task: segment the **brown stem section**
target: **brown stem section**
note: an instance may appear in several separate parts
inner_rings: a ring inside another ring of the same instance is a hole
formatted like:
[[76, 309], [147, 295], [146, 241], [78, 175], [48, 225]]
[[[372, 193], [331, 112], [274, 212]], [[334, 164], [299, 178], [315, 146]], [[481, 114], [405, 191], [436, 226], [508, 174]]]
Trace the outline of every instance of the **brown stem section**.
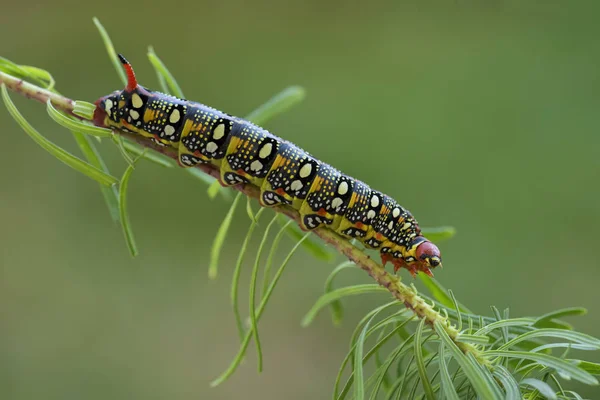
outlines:
[[[455, 327], [447, 323], [447, 319], [431, 306], [412, 288], [402, 283], [398, 276], [390, 274], [383, 266], [375, 262], [367, 254], [333, 231], [323, 228], [312, 231], [324, 241], [334, 247], [366, 272], [380, 285], [384, 287], [397, 299], [410, 309], [420, 318], [424, 318], [433, 327], [434, 321], [441, 321], [447, 334], [464, 353], [470, 352], [484, 364], [488, 363], [477, 349], [469, 344], [456, 341], [459, 332]], [[44, 103], [50, 98], [53, 105], [57, 108], [72, 114], [75, 104], [73, 100], [39, 87], [7, 74], [0, 72], [0, 84], [4, 83], [10, 89], [17, 93]], [[173, 148], [159, 146], [139, 135], [118, 131], [118, 133], [138, 143], [142, 146], [152, 149], [169, 157], [177, 160], [177, 151]], [[252, 198], [259, 198], [260, 191], [258, 187], [248, 184], [242, 184], [232, 187], [237, 190]], [[288, 206], [279, 206], [274, 209], [299, 223], [300, 219], [299, 212]], [[219, 170], [211, 165], [198, 165], [195, 167], [216, 178], [219, 178]]]

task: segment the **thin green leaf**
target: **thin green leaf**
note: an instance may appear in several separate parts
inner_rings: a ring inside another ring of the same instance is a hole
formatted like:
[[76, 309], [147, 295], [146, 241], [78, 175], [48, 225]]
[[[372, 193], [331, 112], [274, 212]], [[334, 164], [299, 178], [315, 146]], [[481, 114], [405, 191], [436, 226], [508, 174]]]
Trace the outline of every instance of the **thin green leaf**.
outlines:
[[180, 87], [175, 79], [161, 60], [154, 51], [153, 47], [149, 47], [147, 55], [157, 74], [161, 88], [165, 93], [173, 95], [180, 98], [185, 98], [185, 97]]
[[555, 374], [549, 374], [550, 378], [554, 384], [558, 389], [557, 393], [558, 393], [563, 396], [566, 396], [566, 394], [557, 378], [556, 378]]
[[[304, 238], [300, 239], [289, 252], [279, 268], [270, 284], [266, 293], [263, 297], [256, 313], [257, 322], [259, 321], [268, 302], [272, 294], [274, 289], [278, 282], [291, 258], [306, 237], [308, 237], [308, 232]], [[210, 383], [211, 388], [217, 386], [227, 380], [235, 371], [241, 362], [243, 358], [252, 335], [251, 332], [247, 332], [243, 340], [239, 350], [236, 356], [228, 368], [218, 377]]]
[[333, 301], [349, 296], [367, 293], [386, 292], [388, 290], [376, 284], [364, 284], [341, 288], [325, 294], [320, 297], [315, 304], [309, 311], [303, 319], [301, 325], [304, 327], [308, 326], [313, 320], [321, 309]]
[[97, 107], [93, 104], [88, 102], [77, 100], [79, 101], [75, 101], [74, 106], [73, 114], [77, 115], [87, 120], [92, 120], [94, 112]]
[[470, 343], [481, 345], [487, 345], [491, 339], [487, 336], [482, 336], [466, 334], [459, 334], [456, 340], [457, 342]]
[[18, 64], [15, 63], [3, 57], [0, 57], [0, 71], [17, 77], [22, 77], [25, 73]]
[[299, 86], [290, 86], [274, 96], [273, 97], [246, 116], [246, 119], [258, 125], [262, 125], [277, 115], [283, 113], [293, 106], [301, 102], [305, 97], [305, 89]]
[[[364, 324], [374, 315], [388, 308], [398, 304], [398, 301], [393, 301], [376, 308], [365, 315], [357, 325], [351, 339], [351, 348], [347, 353], [339, 369], [334, 386], [334, 397], [338, 392], [341, 379], [345, 367], [354, 354], [357, 339], [360, 333]], [[345, 397], [353, 381], [353, 374], [351, 374], [338, 398], [341, 399]], [[376, 330], [376, 326], [367, 333], [367, 337]], [[399, 325], [403, 326], [410, 320], [407, 320]]]
[[210, 199], [214, 199], [219, 193], [220, 192], [222, 187], [220, 183], [218, 181], [214, 181], [209, 187], [207, 191], [207, 193]]
[[116, 147], [118, 148], [121, 154], [125, 160], [129, 165], [133, 165], [133, 160], [130, 156], [128, 152], [125, 148], [124, 143], [122, 136], [116, 134], [111, 137], [111, 138]]
[[251, 223], [239, 253], [234, 270], [230, 294], [231, 301], [235, 319], [237, 328], [240, 336], [240, 340], [243, 340], [244, 334], [244, 330], [238, 304], [238, 298], [239, 278], [241, 273], [241, 269], [248, 246], [261, 214], [266, 208], [262, 208], [256, 213], [256, 218]]
[[[209, 186], [209, 191], [216, 189], [211, 189], [212, 185], [215, 185], [215, 182], [218, 182], [218, 180], [197, 168], [186, 168], [185, 171], [196, 178], [200, 180]], [[229, 200], [231, 197], [231, 191], [224, 187], [220, 187], [219, 193], [224, 199]]]
[[[72, 132], [73, 135], [79, 147], [90, 164], [108, 174], [109, 172], [107, 167], [97, 149], [92, 141], [90, 136], [80, 134], [76, 132]], [[100, 184], [99, 187], [109, 211], [111, 218], [114, 222], [120, 222], [119, 207], [119, 193], [116, 185], [108, 186]]]
[[175, 164], [173, 160], [159, 153], [153, 152], [148, 152], [140, 146], [125, 139], [121, 136], [122, 140], [122, 144], [125, 150], [137, 156], [141, 156], [145, 159], [149, 161], [164, 167], [169, 168], [173, 168]]
[[[325, 293], [330, 293], [333, 289], [333, 282], [335, 277], [342, 271], [346, 269], [351, 268], [356, 269], [356, 264], [351, 261], [345, 261], [336, 267], [330, 274], [327, 279], [325, 283]], [[343, 309], [341, 301], [335, 300], [330, 303], [330, 307], [333, 321], [334, 325], [338, 325], [341, 323], [343, 316]]]
[[456, 235], [456, 229], [451, 226], [443, 226], [439, 227], [425, 227], [421, 229], [422, 234], [428, 239], [433, 242], [437, 243], [444, 240], [450, 239]]
[[572, 307], [568, 308], [565, 308], [554, 311], [543, 315], [536, 319], [534, 326], [537, 327], [550, 327], [545, 325], [546, 323], [551, 322], [551, 320], [569, 316], [581, 316], [587, 314], [587, 309], [579, 307]]
[[584, 400], [579, 394], [573, 391], [565, 391], [566, 394], [570, 394], [571, 395], [577, 400]]
[[[376, 375], [378, 375], [378, 379], [375, 384], [369, 400], [375, 400], [382, 384], [384, 384], [385, 380], [387, 376], [387, 372], [393, 363], [400, 355], [406, 348], [407, 343], [406, 341], [399, 346], [398, 346], [386, 360], [379, 369]], [[402, 328], [397, 327], [389, 334], [395, 334], [395, 331]], [[404, 322], [408, 323], [412, 318]], [[411, 336], [411, 340], [415, 336]]]
[[376, 316], [378, 314], [374, 314], [367, 322], [363, 328], [359, 337], [357, 341], [356, 346], [354, 353], [353, 363], [354, 375], [354, 398], [357, 400], [364, 400], [364, 394], [363, 359], [363, 349], [367, 331], [371, 322]]
[[123, 231], [130, 253], [134, 257], [138, 255], [138, 252], [133, 232], [131, 226], [127, 209], [127, 191], [129, 180], [137, 162], [142, 157], [138, 157], [133, 162], [126, 170], [121, 180], [119, 191], [119, 204], [120, 218]]
[[55, 81], [52, 75], [47, 71], [33, 66], [19, 65], [20, 69], [26, 73], [30, 77], [40, 82], [43, 87], [48, 90], [53, 91], [55, 85]]
[[72, 131], [76, 131], [81, 133], [99, 137], [111, 137], [113, 134], [111, 129], [96, 127], [74, 119], [65, 115], [56, 109], [52, 104], [50, 99], [47, 100], [47, 111], [51, 118], [60, 125]]
[[266, 228], [256, 254], [255, 261], [251, 276], [249, 295], [249, 313], [251, 326], [250, 328], [256, 345], [258, 368], [258, 372], [262, 372], [262, 351], [259, 337], [256, 314], [256, 289], [258, 277], [258, 273], [260, 269], [260, 261], [263, 249], [264, 249], [271, 228], [278, 218], [275, 214], [271, 221]]
[[219, 258], [226, 236], [231, 224], [235, 210], [243, 194], [240, 191], [235, 198], [228, 212], [222, 222], [218, 230], [212, 245], [208, 274], [209, 278], [212, 280], [216, 279], [218, 272], [218, 268]]
[[444, 343], [440, 340], [439, 351], [439, 362], [440, 370], [441, 388], [444, 395], [447, 400], [459, 400], [459, 397], [453, 385], [445, 359], [445, 350]]
[[9, 96], [6, 86], [2, 83], [1, 85], [2, 97], [10, 114], [15, 120], [36, 143], [56, 158], [67, 165], [104, 185], [109, 186], [113, 185], [118, 182], [117, 178], [105, 173], [101, 170], [86, 162], [74, 156], [48, 140], [30, 125], [25, 118], [21, 115]]
[[527, 340], [531, 340], [535, 338], [550, 337], [564, 339], [572, 341], [572, 342], [600, 349], [600, 340], [588, 335], [582, 333], [566, 330], [548, 328], [544, 328], [525, 333], [517, 337], [516, 337], [499, 348], [499, 350], [503, 350], [508, 349], [520, 342]]
[[421, 380], [420, 376], [417, 375], [416, 379], [415, 380], [407, 398], [411, 399], [415, 399], [416, 397], [416, 392], [418, 385]]
[[[312, 241], [312, 235], [308, 240], [303, 241], [303, 249], [313, 256], [318, 259], [323, 260], [328, 262], [333, 260], [336, 256], [336, 254], [329, 250], [322, 242], [313, 240]], [[287, 227], [286, 232], [292, 240], [297, 241], [299, 238], [304, 236], [304, 234], [296, 224], [292, 224]], [[283, 217], [281, 221], [284, 221]]]
[[462, 331], [462, 315], [460, 310], [460, 306], [452, 291], [449, 288], [448, 292], [450, 297], [451, 297], [453, 305], [457, 313], [458, 320], [457, 327], [458, 331]]
[[257, 220], [252, 209], [252, 198], [247, 196], [246, 209], [247, 214], [251, 221], [256, 222]]
[[573, 360], [577, 362], [576, 363], [577, 367], [593, 375], [600, 375], [600, 364], [586, 361], [578, 360]]
[[537, 363], [546, 367], [554, 369], [565, 377], [574, 379], [583, 383], [590, 385], [597, 385], [598, 381], [591, 374], [567, 361], [559, 358], [544, 354], [517, 351], [497, 350], [488, 350], [485, 354], [490, 357], [509, 357], [513, 359], [524, 359], [536, 362]]
[[420, 378], [426, 398], [430, 400], [435, 400], [435, 395], [432, 387], [427, 375], [427, 373], [423, 356], [422, 347], [423, 343], [422, 338], [424, 328], [425, 318], [423, 318], [418, 325], [415, 333], [414, 348], [415, 357]]
[[535, 325], [533, 325], [537, 328], [551, 328], [568, 330], [572, 330], [574, 329], [573, 325], [561, 320], [549, 320], [541, 322]]
[[506, 393], [506, 400], [519, 400], [522, 398], [520, 389], [519, 385], [513, 376], [505, 367], [501, 365], [494, 366], [494, 376], [501, 382], [504, 389]]
[[[448, 290], [443, 287], [438, 281], [430, 277], [425, 274], [418, 274], [418, 276], [421, 281], [425, 285], [432, 295], [439, 303], [448, 308], [454, 308], [454, 303], [451, 297], [448, 293]], [[471, 313], [471, 311], [462, 304], [458, 303], [460, 311], [464, 313]]]
[[363, 356], [364, 343], [370, 335], [388, 324], [396, 322], [397, 317], [406, 313], [406, 309], [387, 317], [371, 328], [368, 327], [377, 315], [385, 310], [391, 304], [389, 303], [384, 306], [379, 307], [373, 312], [369, 313], [370, 317], [365, 324], [356, 340], [353, 344], [348, 356], [354, 354], [353, 361], [353, 371], [348, 380], [340, 396], [342, 399], [346, 394], [350, 386], [354, 381], [354, 398], [364, 398], [365, 388], [371, 385], [375, 382], [374, 375], [369, 379], [366, 386], [363, 382], [362, 367], [390, 338], [394, 336], [395, 332], [410, 321], [410, 317], [392, 331], [386, 335], [380, 340]]
[[356, 343], [357, 339], [364, 325], [372, 316], [381, 312], [382, 311], [399, 304], [397, 300], [393, 300], [374, 309], [368, 312], [358, 323], [355, 328], [351, 337], [350, 343], [352, 348]]
[[53, 88], [54, 80], [51, 75], [47, 71], [34, 67], [23, 65], [19, 65], [11, 61], [4, 58], [0, 58], [0, 67], [4, 72], [9, 74], [16, 78], [23, 79], [41, 87], [47, 88], [47, 90], [57, 93]]
[[531, 326], [536, 320], [532, 318], [514, 318], [516, 319], [500, 320], [502, 321], [493, 322], [479, 329], [475, 334], [478, 335], [486, 335], [496, 329], [499, 329], [505, 327], [516, 327]]
[[[509, 328], [505, 326], [505, 327], [502, 328], [502, 333], [503, 339], [505, 343], [509, 341], [510, 338], [509, 333]], [[507, 308], [504, 310], [503, 319], [506, 319], [504, 320], [510, 319], [509, 313], [509, 309]], [[508, 367], [508, 360], [505, 360], [504, 366], [507, 367]]]
[[414, 357], [415, 359], [414, 353], [409, 360], [409, 361], [404, 371], [399, 388], [397, 394], [396, 399], [400, 400], [402, 397], [405, 388], [410, 381], [412, 376], [416, 376], [416, 370], [410, 367], [413, 365]]
[[[381, 358], [381, 354], [379, 350], [374, 351], [374, 361], [378, 371], [382, 374], [378, 378], [372, 393], [369, 399], [374, 400], [381, 385], [383, 385], [385, 391], [390, 386], [390, 382], [387, 373], [389, 366], [387, 368], [383, 369], [385, 365]], [[387, 330], [387, 325], [381, 329], [376, 341], [379, 342], [386, 336]]]
[[107, 32], [98, 19], [94, 16], [93, 21], [97, 28], [105, 45], [108, 54], [120, 78], [123, 83], [123, 85], [127, 85], [127, 79], [124, 72], [122, 65], [118, 58], [117, 53], [114, 48], [113, 44]]
[[530, 386], [534, 388], [538, 391], [549, 400], [556, 400], [557, 398], [556, 394], [554, 391], [547, 383], [537, 379], [531, 378], [527, 378], [520, 382], [521, 386]]
[[462, 352], [450, 338], [446, 332], [443, 324], [439, 321], [435, 321], [434, 324], [435, 330], [440, 339], [449, 350], [453, 357], [457, 362], [471, 383], [478, 395], [485, 399], [502, 399], [503, 397], [499, 389], [494, 382], [495, 381], [489, 379], [487, 375], [481, 369], [477, 363], [464, 354]]
[[[500, 330], [502, 335], [502, 339], [501, 339], [505, 344], [508, 340], [508, 328], [507, 326], [503, 326]], [[503, 319], [499, 311], [495, 306], [491, 306], [492, 313], [493, 313], [496, 320], [497, 321], [502, 321]]]
[[271, 248], [268, 256], [263, 275], [263, 279], [262, 296], [264, 296], [268, 287], [269, 280], [274, 257], [277, 249], [282, 238], [285, 233], [286, 226], [295, 222], [292, 220], [288, 220], [286, 224], [281, 227], [272, 242]]
[[214, 182], [218, 181], [217, 179], [207, 174], [201, 170], [197, 168], [186, 168], [185, 170], [186, 172], [202, 181], [208, 185], [212, 185]]

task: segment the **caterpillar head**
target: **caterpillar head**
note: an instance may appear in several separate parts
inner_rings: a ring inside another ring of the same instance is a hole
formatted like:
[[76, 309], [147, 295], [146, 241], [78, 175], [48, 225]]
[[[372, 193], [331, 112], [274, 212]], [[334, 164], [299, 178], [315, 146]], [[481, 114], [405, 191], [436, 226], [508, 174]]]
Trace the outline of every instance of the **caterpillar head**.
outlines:
[[134, 132], [142, 124], [140, 112], [147, 101], [149, 93], [146, 89], [138, 84], [133, 70], [129, 62], [123, 56], [119, 54], [119, 58], [122, 63], [127, 75], [127, 85], [124, 90], [114, 92], [106, 96], [102, 97], [95, 102], [96, 107], [94, 112], [93, 121], [96, 126], [123, 128]]
[[416, 249], [416, 256], [417, 260], [429, 268], [434, 268], [438, 266], [442, 267], [441, 256], [440, 251], [436, 245], [426, 239], [425, 241], [420, 243]]
[[442, 267], [441, 253], [436, 245], [421, 236], [414, 239], [410, 246], [407, 247], [406, 255], [404, 255], [404, 259], [411, 273], [421, 271], [432, 277], [433, 275], [431, 270], [439, 266]]

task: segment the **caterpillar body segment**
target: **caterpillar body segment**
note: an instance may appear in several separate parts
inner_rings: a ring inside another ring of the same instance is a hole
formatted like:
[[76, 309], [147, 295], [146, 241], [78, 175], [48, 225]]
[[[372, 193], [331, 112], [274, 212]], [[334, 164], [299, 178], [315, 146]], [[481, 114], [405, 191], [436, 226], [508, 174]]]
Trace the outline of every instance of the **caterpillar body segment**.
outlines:
[[128, 84], [124, 90], [114, 92], [97, 100], [94, 121], [95, 125], [112, 127], [142, 135], [162, 146], [177, 148], [179, 164], [184, 168], [204, 163], [211, 164], [219, 168], [221, 185], [251, 184], [260, 188], [260, 204], [266, 208], [286, 204], [299, 211], [301, 228], [308, 230], [325, 227], [345, 237], [357, 239], [367, 247], [378, 250], [384, 264], [392, 261], [395, 271], [404, 267], [414, 276], [420, 271], [432, 275], [430, 269], [442, 264], [439, 248], [422, 236], [417, 222], [409, 212], [390, 197], [320, 161], [296, 146], [247, 121], [198, 103], [151, 91], [139, 85], [130, 64], [120, 56], [128, 77]]
[[[181, 133], [181, 139], [176, 146], [178, 150], [178, 160], [180, 165], [184, 167], [190, 167], [200, 163], [212, 163], [219, 168], [225, 155], [234, 132], [235, 128], [240, 128], [232, 118], [216, 110], [208, 108], [189, 107], [184, 117], [185, 121]], [[175, 119], [179, 116], [175, 115]], [[171, 129], [166, 127], [164, 129]]]
[[300, 208], [310, 189], [317, 172], [320, 167], [320, 163], [310, 155], [293, 144], [282, 140], [278, 145], [278, 150], [270, 170], [263, 182], [261, 186], [261, 193], [260, 200], [263, 205], [269, 207], [275, 206], [281, 204], [286, 204], [290, 205], [296, 209]]

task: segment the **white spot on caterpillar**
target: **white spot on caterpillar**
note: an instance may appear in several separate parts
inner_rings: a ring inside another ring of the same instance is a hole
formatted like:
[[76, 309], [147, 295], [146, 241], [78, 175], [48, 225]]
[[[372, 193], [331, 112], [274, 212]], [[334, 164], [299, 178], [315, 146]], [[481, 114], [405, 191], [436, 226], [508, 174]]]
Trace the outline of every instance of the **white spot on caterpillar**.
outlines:
[[112, 108], [113, 104], [112, 100], [108, 99], [105, 102], [105, 110], [109, 116], [110, 116], [112, 112]]
[[175, 108], [172, 112], [170, 116], [169, 121], [172, 123], [177, 123], [180, 119], [180, 113], [179, 109]]
[[251, 163], [250, 168], [253, 171], [259, 171], [263, 168], [263, 164], [258, 160], [256, 160]]
[[394, 218], [398, 218], [400, 215], [400, 209], [398, 208], [394, 208], [392, 214], [392, 215]]
[[143, 102], [140, 96], [136, 93], [135, 92], [132, 96], [132, 103], [133, 107], [137, 108], [141, 108], [143, 106]]
[[313, 164], [307, 163], [300, 169], [299, 174], [299, 175], [301, 178], [305, 178], [307, 177], [311, 174], [312, 170], [312, 165]]
[[342, 181], [344, 182], [341, 182], [338, 188], [338, 194], [343, 195], [345, 195], [348, 191], [348, 184], [346, 181]]
[[211, 153], [216, 151], [218, 148], [217, 144], [213, 142], [209, 142], [206, 146], [206, 150]]
[[341, 198], [337, 197], [335, 198], [334, 198], [331, 204], [334, 209], [336, 209], [336, 211], [339, 211], [339, 208], [343, 205], [343, 201]]
[[369, 210], [367, 213], [367, 218], [372, 219], [376, 216], [376, 212], [373, 210]]
[[219, 140], [220, 139], [224, 136], [225, 132], [225, 125], [222, 123], [221, 123], [214, 128], [213, 133], [213, 137], [215, 140]]
[[379, 197], [377, 195], [373, 195], [371, 199], [371, 206], [373, 207], [377, 207], [379, 204]]
[[261, 149], [259, 153], [259, 157], [264, 159], [270, 155], [272, 150], [272, 144], [270, 143], [266, 143]]
[[392, 230], [394, 226], [394, 222], [392, 221], [390, 221], [388, 225], [388, 229]]
[[134, 110], [130, 110], [129, 114], [130, 114], [131, 117], [135, 120], [137, 120], [139, 117], [140, 116], [138, 112]]
[[402, 228], [402, 230], [406, 230], [410, 228], [411, 226], [411, 224], [407, 222], [407, 223], [404, 224]]
[[303, 186], [303, 183], [299, 180], [294, 180], [291, 184], [290, 186], [291, 190], [296, 191], [301, 190]]
[[174, 127], [170, 125], [166, 125], [164, 129], [164, 131], [167, 136], [171, 136], [175, 131], [175, 129]]

